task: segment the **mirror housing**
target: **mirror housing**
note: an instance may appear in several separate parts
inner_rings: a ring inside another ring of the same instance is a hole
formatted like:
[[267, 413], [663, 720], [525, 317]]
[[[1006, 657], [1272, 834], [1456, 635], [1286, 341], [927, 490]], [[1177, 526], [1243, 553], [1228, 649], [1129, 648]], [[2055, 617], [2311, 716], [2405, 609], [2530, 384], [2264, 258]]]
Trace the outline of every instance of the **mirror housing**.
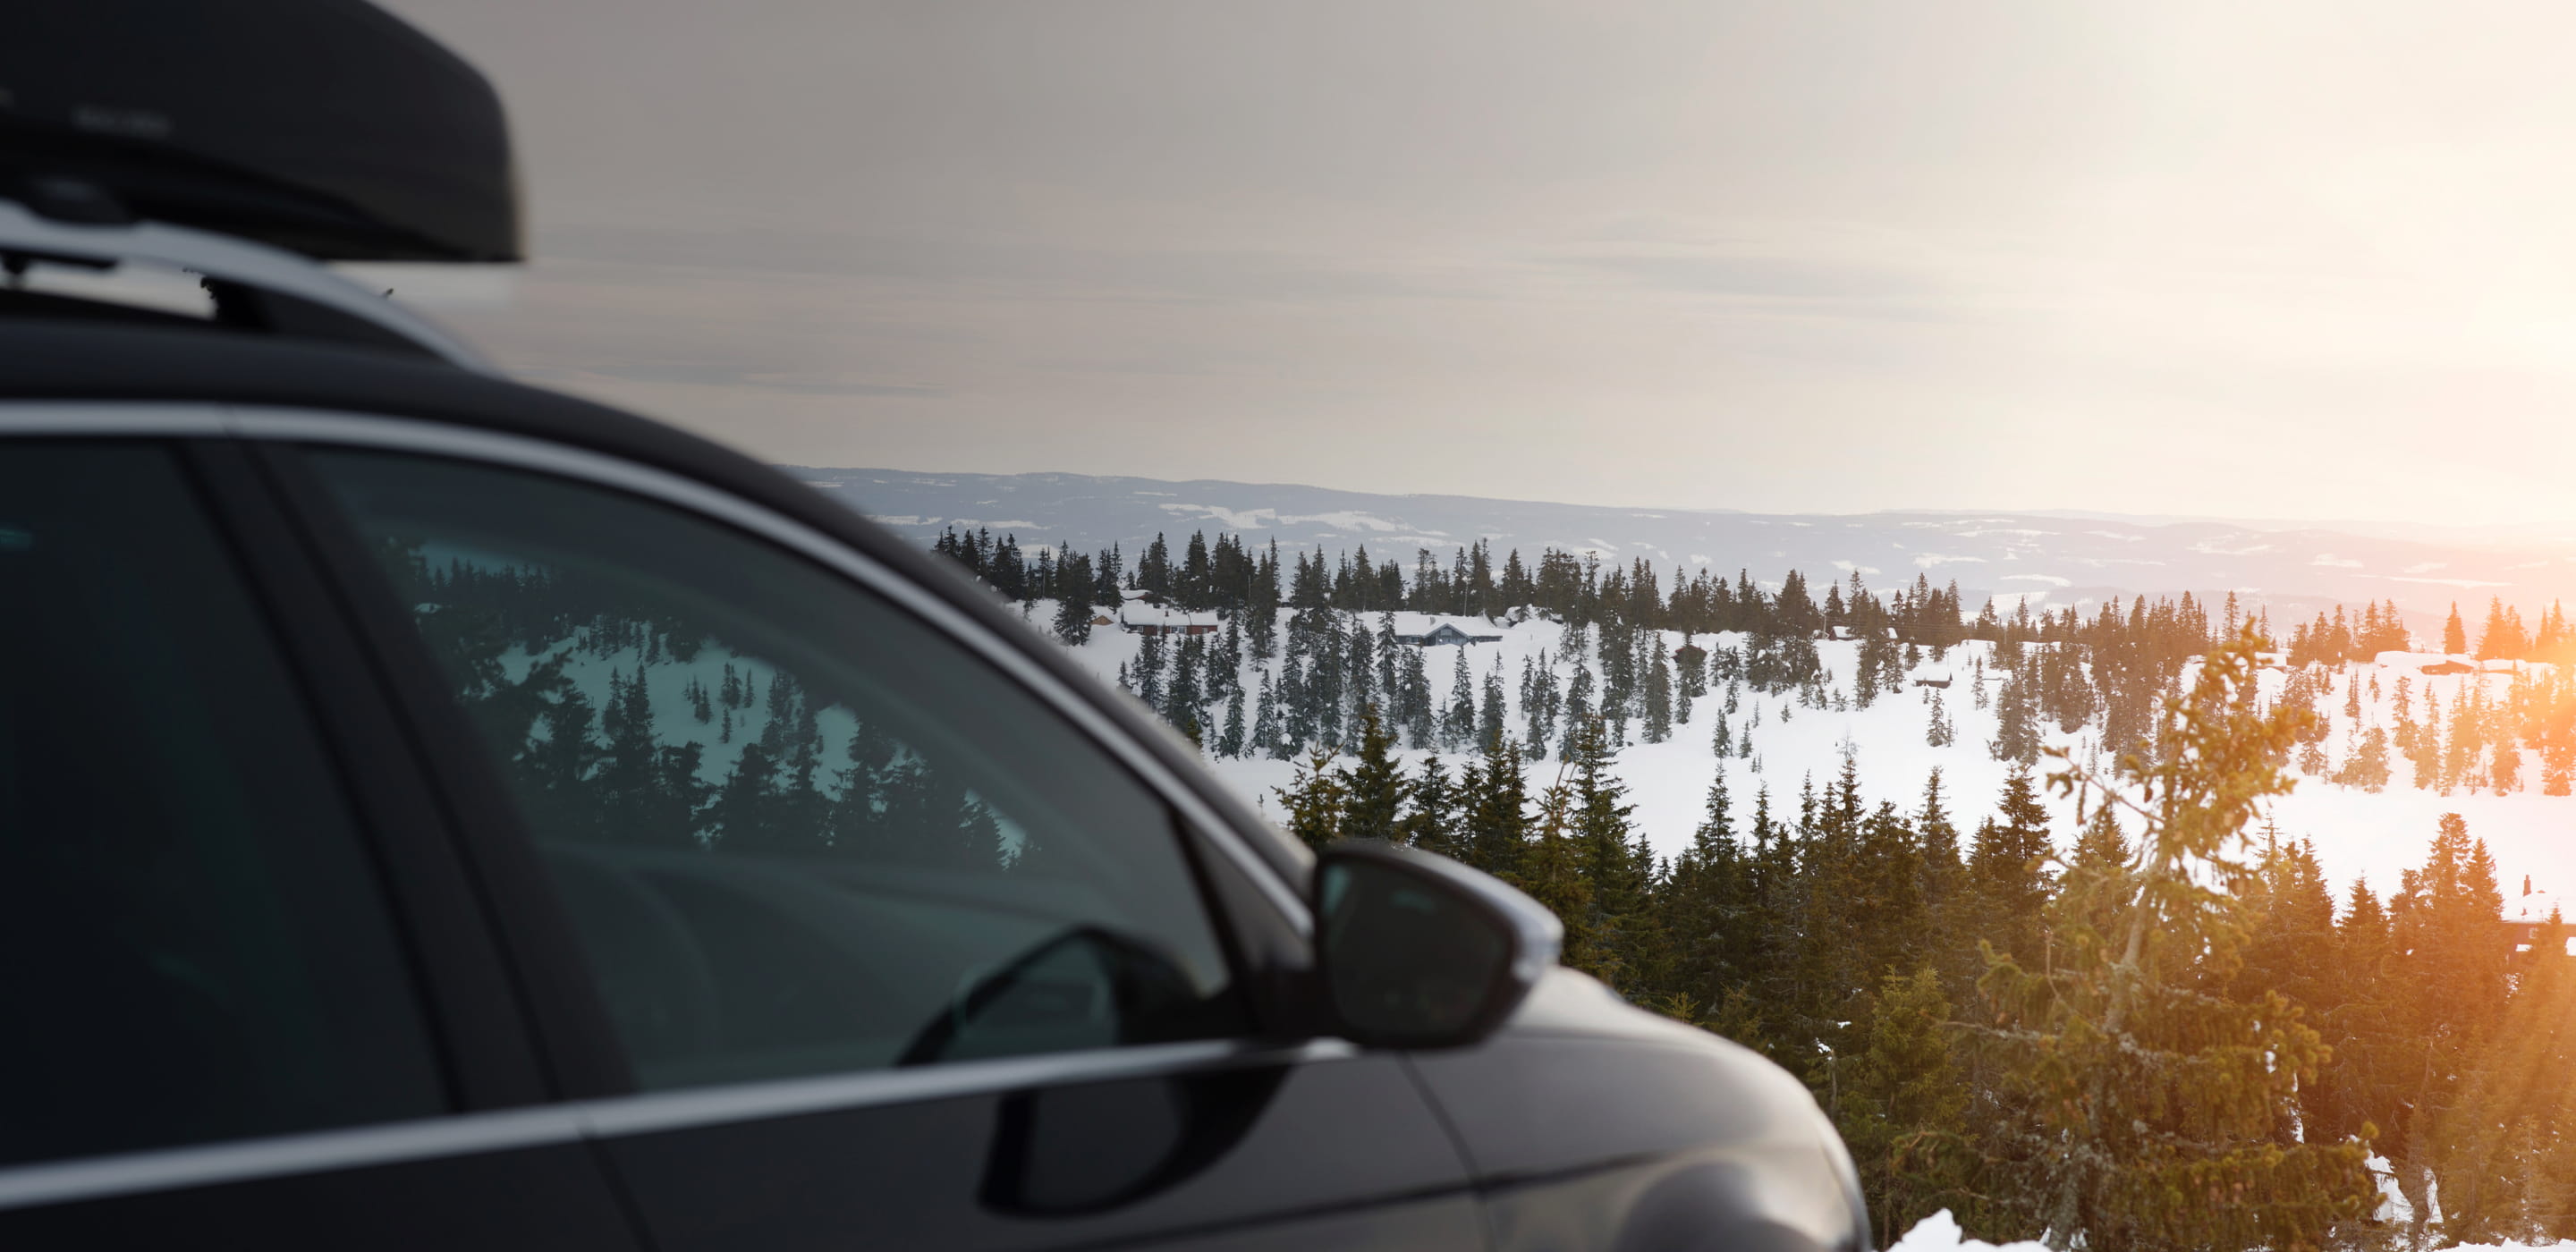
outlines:
[[1559, 956], [1563, 927], [1547, 908], [1492, 876], [1431, 853], [1372, 840], [1336, 843], [1320, 850], [1313, 878], [1317, 977], [1334, 1032], [1362, 1045], [1412, 1049], [1456, 1048], [1482, 1041], [1502, 1025]]

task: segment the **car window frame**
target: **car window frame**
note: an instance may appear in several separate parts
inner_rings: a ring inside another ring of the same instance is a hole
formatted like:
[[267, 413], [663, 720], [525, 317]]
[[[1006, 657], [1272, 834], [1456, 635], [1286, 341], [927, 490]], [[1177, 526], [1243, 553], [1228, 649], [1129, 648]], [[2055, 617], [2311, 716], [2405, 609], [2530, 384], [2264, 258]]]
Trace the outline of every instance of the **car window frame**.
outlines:
[[[636, 1092], [587, 982], [569, 988], [571, 1002], [525, 1003], [543, 989], [521, 987], [520, 1075], [438, 1117], [0, 1168], [0, 1211], [440, 1159], [1075, 1082], [1348, 1059], [1360, 1048], [1295, 1026], [1304, 1014], [1278, 1008], [1277, 970], [1251, 970], [1256, 948], [1307, 939], [1313, 928], [1301, 890], [1151, 750], [1014, 643], [874, 556], [755, 501], [660, 468], [556, 441], [444, 422], [325, 407], [252, 406], [201, 400], [120, 401], [0, 398], [0, 440], [151, 441], [180, 455], [275, 638], [394, 895], [410, 896], [409, 863], [374, 846], [397, 830], [413, 848], [456, 858], [446, 871], [471, 882], [473, 920], [493, 943], [511, 943], [511, 902], [494, 898], [492, 868], [466, 833], [480, 806], [498, 811], [486, 844], [517, 840], [535, 882], [534, 854], [465, 720], [439, 685], [429, 700], [401, 688], [399, 654], [365, 624], [367, 590], [391, 594], [378, 569], [341, 524], [295, 450], [306, 445], [419, 453], [564, 475], [645, 496], [764, 538], [882, 595], [968, 647], [1110, 750], [1170, 811], [1232, 971], [1257, 1004], [1253, 1037], [1137, 1045], [659, 1092]], [[431, 826], [374, 820], [391, 801], [344, 758], [363, 753], [386, 778], [413, 777], [413, 796], [436, 808]], [[515, 945], [498, 955], [468, 945], [449, 959], [470, 976], [523, 980], [547, 957]], [[461, 1009], [432, 978], [418, 989], [442, 1050], [451, 1047], [451, 1015], [494, 1010], [483, 1001]], [[586, 1046], [560, 1037], [563, 1014], [587, 1004], [598, 1034]], [[421, 723], [445, 708], [459, 737], [442, 747]], [[437, 683], [425, 646], [402, 620], [423, 683]], [[406, 946], [425, 942], [406, 907], [394, 919]], [[489, 773], [481, 786], [462, 785], [449, 770], [460, 763]], [[1257, 904], [1263, 916], [1250, 926], [1237, 914]], [[567, 930], [556, 958], [576, 956]]]
[[[312, 736], [318, 766], [328, 778], [372, 885], [437, 1078], [445, 1117], [547, 1099], [527, 1047], [525, 1025], [489, 943], [489, 921], [472, 895], [390, 707], [377, 696], [364, 650], [331, 606], [328, 579], [308, 558], [232, 444], [189, 408], [141, 410], [127, 405], [105, 416], [83, 406], [64, 422], [59, 405], [0, 401], [0, 448], [43, 446], [127, 447], [166, 455], [227, 567], [221, 572], [246, 602], [285, 680], [284, 700]], [[0, 1180], [118, 1169], [118, 1162], [177, 1154], [220, 1152], [244, 1143], [361, 1132], [386, 1121], [18, 1163], [0, 1168]], [[0, 1197], [25, 1189], [22, 1184], [0, 1184]]]
[[[1286, 1004], [1266, 951], [1283, 925], [1301, 941], [1313, 932], [1303, 895], [1144, 745], [1023, 650], [1033, 641], [1010, 640], [871, 555], [733, 492], [623, 458], [543, 439], [405, 418], [240, 406], [227, 409], [228, 426], [256, 447], [339, 577], [372, 605], [368, 633], [408, 680], [398, 684], [423, 721], [425, 737], [442, 745], [442, 773], [466, 793], [458, 803], [475, 808], [472, 853], [501, 863], [505, 917], [525, 916], [538, 933], [511, 938], [512, 947], [541, 957], [553, 971], [530, 978], [549, 989], [536, 997], [537, 1012], [563, 1005], [567, 1020], [544, 1026], [559, 1070], [587, 1077], [567, 1093], [582, 1098], [636, 1090], [572, 934], [535, 859], [535, 846], [478, 734], [465, 720], [378, 563], [365, 550], [323, 482], [300, 455], [305, 448], [411, 454], [538, 474], [621, 493], [733, 532], [859, 587], [981, 661], [1106, 751], [1169, 815], [1180, 854], [1238, 993], [1252, 1013], [1252, 1033], [1271, 1038], [1304, 1037], [1302, 1008]], [[1264, 917], [1242, 918], [1248, 881]]]

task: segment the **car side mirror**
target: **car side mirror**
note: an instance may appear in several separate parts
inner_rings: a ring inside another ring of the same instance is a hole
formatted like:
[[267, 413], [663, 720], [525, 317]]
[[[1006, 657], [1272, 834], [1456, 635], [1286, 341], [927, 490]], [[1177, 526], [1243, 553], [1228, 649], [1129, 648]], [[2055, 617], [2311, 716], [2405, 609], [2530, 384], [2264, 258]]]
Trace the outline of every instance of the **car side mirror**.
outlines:
[[1463, 1046], [1479, 1042], [1500, 1027], [1559, 956], [1563, 927], [1548, 909], [1499, 880], [1439, 855], [1376, 841], [1350, 841], [1322, 849], [1314, 875], [1318, 972], [1337, 1034], [1364, 1045], [1419, 1049]]

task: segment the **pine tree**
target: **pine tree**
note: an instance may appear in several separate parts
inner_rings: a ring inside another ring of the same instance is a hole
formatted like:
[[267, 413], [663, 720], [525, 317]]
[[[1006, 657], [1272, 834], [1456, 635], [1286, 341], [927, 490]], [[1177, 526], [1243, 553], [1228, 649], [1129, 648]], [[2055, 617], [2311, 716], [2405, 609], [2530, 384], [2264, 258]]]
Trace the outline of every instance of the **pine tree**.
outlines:
[[1672, 675], [1669, 660], [1661, 644], [1659, 631], [1646, 636], [1654, 640], [1651, 660], [1647, 668], [1644, 683], [1644, 717], [1643, 740], [1650, 744], [1661, 743], [1669, 739], [1673, 723], [1672, 704]]
[[1942, 790], [1943, 776], [1937, 766], [1927, 777], [1922, 803], [1915, 816], [1914, 824], [1922, 854], [1926, 905], [1939, 908], [1961, 892], [1966, 876], [1957, 831], [1947, 812]]
[[2006, 676], [1997, 697], [1998, 730], [1990, 751], [1994, 759], [2026, 767], [2036, 763], [2041, 753], [2041, 745], [2035, 725], [2033, 703], [2028, 681], [2017, 675]]
[[1290, 833], [1311, 848], [1320, 848], [1341, 838], [1348, 790], [1340, 771], [1334, 768], [1335, 756], [1331, 749], [1319, 746], [1310, 750], [1299, 766], [1299, 771], [1292, 786], [1272, 788], [1287, 816], [1286, 827]]
[[1409, 784], [1409, 809], [1399, 825], [1403, 841], [1421, 849], [1462, 860], [1466, 849], [1461, 835], [1460, 790], [1451, 780], [1438, 753], [1424, 759], [1419, 775]]
[[1245, 755], [1247, 748], [1247, 732], [1245, 716], [1246, 696], [1240, 682], [1234, 684], [1228, 698], [1223, 724], [1215, 754], [1224, 758], [1237, 758]]
[[1562, 721], [1564, 732], [1557, 749], [1559, 757], [1570, 757], [1574, 751], [1574, 738], [1579, 727], [1595, 718], [1596, 712], [1593, 706], [1594, 681], [1590, 670], [1576, 653], [1575, 671], [1568, 684], [1564, 704]]
[[1568, 967], [1609, 981], [1617, 976], [1615, 947], [1596, 931], [1592, 884], [1584, 871], [1583, 852], [1575, 826], [1576, 793], [1561, 768], [1557, 781], [1542, 795], [1538, 814], [1515, 852], [1514, 863], [1506, 878], [1558, 917], [1563, 928], [1560, 961]]
[[2035, 959], [2039, 954], [2040, 915], [2050, 893], [2046, 864], [2051, 852], [2046, 813], [2028, 770], [2017, 770], [2008, 776], [1998, 807], [1998, 818], [1986, 821], [1975, 835], [1967, 869], [1986, 921], [1987, 934], [2016, 956]]
[[1347, 838], [1395, 841], [1399, 838], [1400, 812], [1406, 789], [1399, 762], [1392, 755], [1394, 740], [1374, 704], [1363, 704], [1357, 715], [1358, 741], [1356, 757], [1347, 770], [1342, 835]]
[[2465, 1050], [2456, 1094], [2433, 1128], [2430, 1149], [2439, 1176], [2443, 1242], [2542, 1242], [2576, 1234], [2576, 1118], [2576, 1018], [2576, 960], [2568, 960], [2564, 922], [2554, 914], [2538, 933], [2519, 971], [2519, 985], [2493, 1026]]
[[1523, 684], [1522, 712], [1524, 721], [1523, 750], [1533, 760], [1545, 758], [1549, 753], [1554, 711], [1561, 699], [1556, 687], [1553, 669], [1542, 652], [1539, 664], [1530, 666]]
[[1517, 873], [1520, 857], [1530, 833], [1525, 782], [1520, 754], [1499, 743], [1488, 744], [1465, 779], [1466, 803], [1463, 859], [1473, 866], [1508, 880]]
[[1673, 943], [1673, 965], [1665, 984], [1666, 994], [1683, 996], [1696, 1005], [1720, 1005], [1730, 989], [1742, 989], [1754, 977], [1755, 951], [1761, 937], [1750, 933], [1754, 888], [1752, 866], [1733, 829], [1730, 798], [1722, 761], [1710, 785], [1702, 819], [1688, 848], [1676, 859], [1658, 902], [1661, 926]]
[[[1304, 750], [1316, 737], [1313, 703], [1304, 675], [1301, 652], [1293, 647], [1288, 650], [1275, 694], [1282, 710], [1273, 750], [1282, 760]], [[1265, 713], [1270, 702], [1265, 701]]]
[[2482, 841], [2472, 838], [2460, 814], [2443, 814], [2423, 869], [2406, 871], [2390, 902], [2392, 948], [2405, 955], [2391, 999], [2413, 1018], [2402, 1035], [2400, 1069], [2413, 1080], [2381, 1129], [2402, 1149], [2393, 1155], [2396, 1181], [2416, 1211], [2419, 1236], [2436, 1184], [2447, 1193], [2457, 1179], [2442, 1177], [2436, 1128], [2460, 1104], [2461, 1081], [2476, 1047], [2502, 1016], [2511, 991], [2511, 949], [2496, 922], [2503, 909], [2494, 864]]
[[1454, 662], [1449, 699], [1444, 714], [1442, 728], [1443, 747], [1455, 750], [1467, 747], [1475, 740], [1476, 730], [1475, 686], [1463, 645], [1454, 645]]
[[1277, 699], [1272, 683], [1269, 670], [1265, 667], [1259, 671], [1258, 701], [1247, 747], [1249, 753], [1277, 756], [1284, 759]]
[[1438, 723], [1438, 711], [1430, 694], [1422, 647], [1410, 647], [1403, 650], [1400, 705], [1405, 733], [1409, 746], [1416, 748], [1436, 748], [1442, 746]]
[[1951, 1006], [1936, 972], [1927, 967], [1911, 975], [1890, 974], [1881, 981], [1869, 1003], [1862, 1046], [1836, 1084], [1837, 1125], [1855, 1161], [1880, 1247], [1890, 1247], [1920, 1220], [1945, 1207], [1966, 1208], [1962, 1176], [1968, 1095], [1952, 1040]]
[[2156, 758], [2125, 757], [2113, 781], [2071, 767], [2053, 777], [2064, 788], [2116, 785], [2146, 825], [2136, 854], [2120, 867], [2074, 873], [2050, 908], [2051, 954], [2044, 965], [1997, 953], [1980, 987], [1999, 1023], [1984, 1034], [2017, 1085], [2029, 1091], [2043, 1132], [2027, 1142], [2038, 1201], [2030, 1215], [2055, 1248], [2318, 1248], [2337, 1225], [2359, 1219], [2377, 1200], [2361, 1143], [2303, 1144], [2290, 1134], [2298, 1083], [2315, 1076], [2328, 1051], [2299, 1011], [2274, 990], [2239, 999], [2217, 980], [2240, 961], [2252, 927], [2243, 895], [2257, 872], [2243, 857], [2246, 824], [2263, 798], [2289, 789], [2282, 765], [2306, 711], [2262, 712], [2257, 697], [2259, 638], [2251, 628], [2209, 654], [2189, 695], [2167, 719]]
[[1206, 735], [1201, 716], [1204, 698], [1201, 675], [1205, 652], [1203, 636], [1184, 636], [1175, 651], [1174, 676], [1161, 706], [1164, 718], [1195, 746], [1204, 746]]
[[1634, 806], [1626, 802], [1626, 787], [1616, 775], [1615, 755], [1604, 728], [1596, 719], [1580, 732], [1576, 755], [1565, 764], [1571, 783], [1570, 810], [1562, 815], [1574, 844], [1576, 864], [1589, 889], [1587, 934], [1601, 950], [1590, 972], [1633, 1000], [1647, 995], [1664, 964], [1662, 937], [1648, 906], [1653, 874], [1652, 858], [1630, 821]]
[[2445, 654], [2456, 656], [2467, 653], [2468, 646], [2465, 628], [2459, 614], [2457, 603], [2453, 602], [2444, 626], [2442, 640], [2442, 649]]
[[1495, 669], [1489, 672], [1482, 685], [1482, 696], [1476, 731], [1479, 741], [1490, 751], [1503, 749], [1510, 741], [1505, 712], [1505, 691], [1499, 657]]
[[1067, 646], [1079, 646], [1088, 642], [1093, 630], [1092, 578], [1089, 558], [1079, 553], [1068, 553], [1055, 570], [1057, 605], [1053, 622], [1054, 633], [1059, 641]]

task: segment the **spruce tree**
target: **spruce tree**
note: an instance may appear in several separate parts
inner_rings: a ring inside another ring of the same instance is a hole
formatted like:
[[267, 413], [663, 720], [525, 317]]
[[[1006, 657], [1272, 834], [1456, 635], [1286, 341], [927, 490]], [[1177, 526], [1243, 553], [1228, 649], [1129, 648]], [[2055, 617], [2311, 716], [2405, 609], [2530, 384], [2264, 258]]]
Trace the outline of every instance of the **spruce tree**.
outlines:
[[1476, 716], [1475, 685], [1463, 645], [1453, 645], [1454, 655], [1453, 673], [1449, 696], [1443, 716], [1442, 729], [1443, 745], [1453, 751], [1473, 745], [1476, 737]]
[[1574, 738], [1580, 726], [1593, 720], [1596, 716], [1593, 704], [1594, 683], [1592, 675], [1578, 655], [1575, 670], [1566, 690], [1563, 713], [1564, 735], [1557, 748], [1559, 757], [1570, 757], [1574, 751]]
[[1702, 818], [1689, 845], [1675, 861], [1657, 903], [1661, 926], [1673, 946], [1672, 965], [1664, 990], [1696, 1008], [1721, 1004], [1729, 990], [1743, 987], [1750, 982], [1756, 938], [1748, 930], [1752, 917], [1752, 867], [1734, 831], [1725, 770], [1722, 760], [1709, 787]]
[[2145, 824], [2137, 852], [2120, 866], [2074, 872], [2050, 908], [2051, 952], [2044, 963], [1997, 952], [1980, 987], [1997, 1020], [1983, 1035], [2035, 1108], [2043, 1132], [2026, 1142], [2037, 1188], [2031, 1218], [2055, 1248], [2176, 1249], [2323, 1246], [2330, 1231], [2367, 1213], [2377, 1200], [2363, 1145], [2301, 1143], [2290, 1132], [2298, 1083], [2313, 1078], [2328, 1052], [2314, 1028], [2275, 990], [2238, 997], [2224, 981], [2241, 960], [2252, 929], [2244, 894], [2257, 872], [2245, 858], [2246, 826], [2262, 799], [2289, 789], [2282, 765], [2305, 711], [2263, 712], [2256, 692], [2261, 639], [2250, 628], [2209, 654], [2189, 695], [2167, 717], [2155, 758], [2126, 757], [2109, 780], [2070, 766], [2052, 780], [2065, 789], [2105, 787]]
[[1644, 717], [1643, 740], [1650, 744], [1665, 742], [1670, 737], [1673, 724], [1672, 699], [1672, 673], [1668, 658], [1661, 646], [1659, 632], [1650, 632], [1647, 637], [1655, 640], [1644, 683]]
[[1292, 647], [1288, 651], [1276, 690], [1276, 698], [1282, 709], [1274, 751], [1283, 759], [1302, 751], [1317, 738], [1311, 693], [1305, 679], [1300, 651]]
[[1552, 666], [1544, 663], [1531, 666], [1523, 685], [1522, 711], [1524, 722], [1522, 744], [1525, 755], [1534, 760], [1544, 759], [1549, 753], [1554, 711], [1560, 700]]
[[1250, 753], [1286, 758], [1279, 719], [1278, 700], [1269, 672], [1266, 667], [1259, 671], [1258, 701], [1247, 746]]
[[2576, 1235], [2576, 1087], [2568, 1078], [2576, 1069], [2576, 961], [2567, 957], [2567, 928], [2554, 912], [2521, 960], [2517, 986], [2494, 1026], [2466, 1049], [2456, 1094], [2432, 1130], [2430, 1151], [2439, 1177], [2443, 1241], [2543, 1243]]
[[1487, 745], [1468, 775], [1465, 821], [1465, 859], [1471, 866], [1510, 880], [1517, 873], [1522, 850], [1528, 839], [1530, 827], [1522, 759], [1517, 751], [1498, 742]]
[[1955, 1053], [1951, 1004], [1935, 971], [1927, 966], [1910, 975], [1888, 974], [1869, 999], [1860, 1047], [1840, 1077], [1834, 1097], [1837, 1124], [1857, 1168], [1879, 1247], [1891, 1247], [1919, 1221], [1942, 1208], [1967, 1208], [1964, 1144], [1968, 1101], [1964, 1069]]
[[1925, 897], [1929, 905], [1936, 908], [1945, 904], [1960, 891], [1966, 877], [1957, 831], [1948, 814], [1942, 789], [1943, 775], [1937, 767], [1928, 775], [1921, 804], [1916, 813], [1914, 825], [1922, 852]]
[[1578, 801], [1575, 788], [1561, 768], [1557, 779], [1542, 796], [1537, 816], [1517, 850], [1507, 879], [1557, 916], [1564, 930], [1559, 959], [1564, 965], [1615, 985], [1617, 948], [1597, 931], [1593, 884], [1586, 873], [1579, 832], [1575, 828]]
[[1399, 838], [1400, 812], [1406, 789], [1399, 762], [1393, 758], [1394, 737], [1374, 704], [1362, 704], [1357, 715], [1358, 741], [1355, 758], [1347, 770], [1342, 835], [1347, 838], [1394, 841]]
[[1652, 859], [1630, 821], [1634, 806], [1626, 802], [1626, 787], [1616, 775], [1615, 752], [1597, 718], [1579, 733], [1576, 755], [1565, 764], [1571, 781], [1570, 808], [1562, 817], [1573, 840], [1575, 860], [1589, 889], [1587, 934], [1602, 948], [1593, 973], [1632, 1000], [1647, 996], [1664, 964], [1662, 936], [1649, 906], [1653, 874]]
[[2042, 749], [2035, 721], [2032, 695], [2029, 682], [2018, 675], [2007, 675], [1997, 695], [1997, 732], [1991, 747], [1993, 759], [2025, 767], [2036, 764]]
[[1408, 745], [1418, 749], [1439, 747], [1443, 744], [1438, 725], [1438, 711], [1429, 689], [1422, 647], [1405, 647], [1401, 667], [1401, 717]]
[[1246, 694], [1238, 682], [1233, 687], [1228, 699], [1221, 732], [1216, 747], [1216, 755], [1225, 758], [1237, 758], [1245, 755], [1247, 747], [1247, 731], [1245, 715]]
[[1479, 741], [1489, 750], [1501, 750], [1511, 742], [1506, 722], [1504, 681], [1498, 656], [1495, 668], [1488, 673], [1482, 685], [1482, 695], [1476, 728]]
[[1341, 838], [1348, 793], [1341, 771], [1334, 768], [1335, 754], [1328, 748], [1319, 746], [1311, 749], [1299, 764], [1299, 772], [1290, 786], [1272, 788], [1285, 813], [1287, 831], [1311, 848], [1320, 848]]
[[1968, 865], [1969, 878], [1979, 896], [1987, 934], [2012, 953], [2030, 960], [2038, 957], [2041, 912], [2050, 894], [2046, 863], [2051, 854], [2046, 809], [2040, 801], [2030, 772], [2018, 769], [2008, 776], [1998, 807], [1997, 819], [1988, 819], [1976, 833]]
[[1466, 849], [1462, 838], [1460, 788], [1452, 781], [1439, 755], [1435, 752], [1422, 762], [1420, 773], [1409, 785], [1408, 810], [1400, 824], [1400, 838], [1414, 847], [1462, 860]]

